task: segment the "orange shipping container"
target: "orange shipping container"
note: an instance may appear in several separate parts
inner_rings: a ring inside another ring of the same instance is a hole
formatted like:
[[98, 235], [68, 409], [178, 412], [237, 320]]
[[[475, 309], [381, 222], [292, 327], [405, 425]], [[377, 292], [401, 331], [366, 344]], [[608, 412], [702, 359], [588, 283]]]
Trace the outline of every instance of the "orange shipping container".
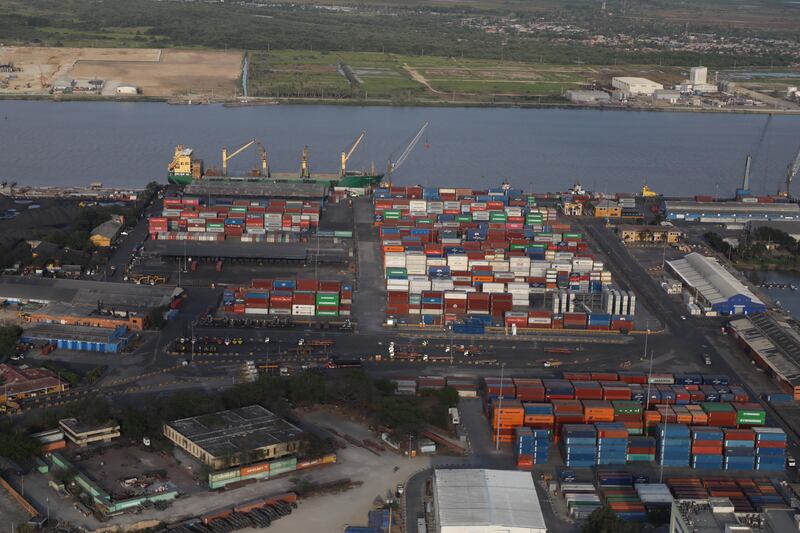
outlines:
[[269, 463], [259, 463], [261, 464], [252, 465], [240, 468], [240, 476], [244, 477], [247, 476], [269, 471], [270, 466]]

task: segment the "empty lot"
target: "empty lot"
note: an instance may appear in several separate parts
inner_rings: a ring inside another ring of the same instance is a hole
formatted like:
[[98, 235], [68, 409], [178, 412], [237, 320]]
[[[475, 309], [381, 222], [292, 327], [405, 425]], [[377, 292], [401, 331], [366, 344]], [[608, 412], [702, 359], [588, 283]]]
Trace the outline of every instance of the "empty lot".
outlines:
[[237, 91], [242, 61], [242, 51], [85, 48], [1, 47], [0, 52], [0, 64], [14, 64], [15, 72], [0, 73], [0, 91], [15, 94], [47, 94], [54, 84], [77, 80], [100, 79], [106, 83], [102, 94], [115, 94], [117, 85], [132, 85], [138, 87], [144, 96], [174, 97], [187, 94], [208, 97], [232, 98]]

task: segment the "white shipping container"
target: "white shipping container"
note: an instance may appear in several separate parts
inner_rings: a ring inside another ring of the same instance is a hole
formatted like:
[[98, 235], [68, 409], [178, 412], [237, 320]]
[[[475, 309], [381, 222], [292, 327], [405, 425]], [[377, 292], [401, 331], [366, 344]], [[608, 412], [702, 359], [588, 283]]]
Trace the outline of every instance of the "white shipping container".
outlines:
[[250, 315], [266, 315], [270, 314], [270, 310], [265, 308], [256, 308], [246, 307], [245, 310], [245, 314]]
[[487, 293], [505, 293], [505, 284], [501, 283], [489, 282], [484, 282], [482, 285], [482, 292]]

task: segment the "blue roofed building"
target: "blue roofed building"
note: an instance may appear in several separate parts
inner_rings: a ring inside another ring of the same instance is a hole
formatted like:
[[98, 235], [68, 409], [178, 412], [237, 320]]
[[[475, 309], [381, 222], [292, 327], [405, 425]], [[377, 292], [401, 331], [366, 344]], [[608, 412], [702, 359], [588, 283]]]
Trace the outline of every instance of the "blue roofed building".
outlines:
[[736, 315], [757, 313], [766, 311], [766, 305], [728, 271], [715, 259], [693, 252], [680, 259], [666, 262], [670, 269], [683, 283], [686, 288], [692, 292], [701, 306], [707, 307], [722, 315]]

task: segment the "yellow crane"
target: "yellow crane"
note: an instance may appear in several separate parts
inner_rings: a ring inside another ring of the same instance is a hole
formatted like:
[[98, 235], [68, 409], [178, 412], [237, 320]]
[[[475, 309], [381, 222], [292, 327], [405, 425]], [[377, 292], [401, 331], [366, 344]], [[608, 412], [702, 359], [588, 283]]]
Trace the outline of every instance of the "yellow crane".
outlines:
[[252, 146], [256, 144], [259, 148], [259, 157], [261, 165], [260, 172], [262, 176], [268, 175], [269, 173], [266, 149], [262, 143], [256, 139], [252, 139], [252, 140], [238, 148], [229, 154], [227, 148], [223, 148], [222, 153], [222, 165], [223, 175], [227, 175], [228, 161]]
[[341, 151], [341, 177], [344, 177], [346, 173], [346, 166], [347, 162], [351, 156], [360, 144], [365, 136], [365, 130], [362, 129], [360, 134], [347, 152]]

